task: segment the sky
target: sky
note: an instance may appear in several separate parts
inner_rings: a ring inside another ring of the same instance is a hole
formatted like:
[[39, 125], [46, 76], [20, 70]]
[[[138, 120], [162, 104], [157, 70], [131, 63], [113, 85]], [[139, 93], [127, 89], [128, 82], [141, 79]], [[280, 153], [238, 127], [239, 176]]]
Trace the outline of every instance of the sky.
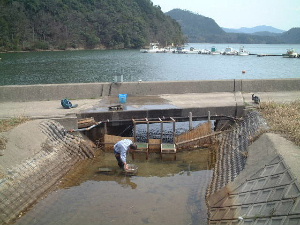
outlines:
[[164, 13], [176, 8], [187, 10], [214, 19], [219, 26], [226, 28], [230, 28], [253, 27], [263, 25], [271, 26], [286, 31], [294, 27], [300, 27], [300, 0], [152, 0], [154, 5], [159, 5]]

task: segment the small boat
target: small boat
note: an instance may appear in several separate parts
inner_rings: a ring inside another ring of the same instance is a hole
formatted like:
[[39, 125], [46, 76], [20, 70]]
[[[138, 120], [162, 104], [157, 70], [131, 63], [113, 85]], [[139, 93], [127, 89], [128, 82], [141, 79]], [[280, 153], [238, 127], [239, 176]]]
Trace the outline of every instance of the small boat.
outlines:
[[294, 49], [288, 49], [285, 55], [284, 53], [283, 56], [285, 58], [295, 58], [300, 57], [300, 53], [299, 55]]
[[228, 48], [225, 48], [225, 50], [223, 54], [226, 55], [237, 55], [238, 53], [239, 52], [230, 47], [226, 47]]
[[176, 48], [175, 53], [182, 54], [199, 54], [199, 51], [201, 50], [194, 49], [196, 48], [190, 47], [190, 48], [189, 50], [184, 48], [185, 47], [177, 47], [177, 50]]
[[218, 52], [216, 48], [214, 45], [211, 49], [210, 54], [213, 55], [220, 55], [221, 53], [219, 50]]
[[239, 56], [248, 56], [250, 53], [247, 51], [245, 51], [244, 46], [241, 46], [238, 53]]
[[210, 54], [211, 52], [210, 51], [206, 49], [201, 49], [203, 50], [200, 50], [199, 54]]
[[187, 54], [188, 49], [187, 51], [184, 47], [177, 47], [175, 51], [174, 52], [174, 53], [183, 54]]
[[199, 54], [199, 51], [201, 50], [196, 49], [193, 47], [192, 46], [188, 52], [188, 54]]
[[159, 43], [150, 43], [150, 47], [149, 48], [141, 49], [140, 50], [141, 53], [166, 53], [167, 51], [167, 50], [163, 48], [159, 48]]

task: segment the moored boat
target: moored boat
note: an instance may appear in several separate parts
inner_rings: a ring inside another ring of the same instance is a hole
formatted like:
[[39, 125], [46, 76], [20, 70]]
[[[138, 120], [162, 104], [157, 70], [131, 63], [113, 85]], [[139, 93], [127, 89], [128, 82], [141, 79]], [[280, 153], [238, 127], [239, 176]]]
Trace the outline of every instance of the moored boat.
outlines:
[[288, 49], [286, 53], [284, 54], [283, 55], [284, 58], [295, 58], [300, 57], [300, 53], [299, 55], [294, 49]]
[[149, 47], [144, 49], [140, 49], [140, 52], [143, 53], [163, 53], [167, 52], [167, 50], [163, 48], [159, 48], [159, 43], [150, 43], [150, 46]]
[[214, 45], [211, 49], [210, 54], [213, 55], [220, 55], [221, 53], [222, 52], [218, 51], [216, 47]]
[[228, 48], [225, 48], [225, 50], [223, 54], [226, 55], [237, 55], [238, 53], [239, 52], [234, 49], [230, 47], [226, 47]]
[[244, 49], [244, 46], [241, 46], [238, 53], [239, 56], [248, 56], [250, 53]]

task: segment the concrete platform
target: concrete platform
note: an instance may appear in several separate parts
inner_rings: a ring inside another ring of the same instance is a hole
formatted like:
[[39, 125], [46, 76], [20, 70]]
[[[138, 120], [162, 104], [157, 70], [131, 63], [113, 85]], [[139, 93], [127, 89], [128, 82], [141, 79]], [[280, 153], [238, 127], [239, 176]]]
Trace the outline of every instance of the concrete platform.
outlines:
[[[189, 109], [193, 108], [198, 109], [210, 109], [213, 111], [214, 108], [224, 108], [224, 113], [226, 108], [234, 107], [257, 106], [257, 104], [254, 104], [251, 98], [252, 93], [232, 92], [214, 92], [212, 93], [197, 93], [175, 94], [152, 95], [146, 96], [128, 96], [127, 102], [124, 106], [124, 111], [143, 111], [175, 109]], [[0, 102], [0, 118], [25, 117], [36, 118], [66, 118], [74, 117], [78, 114], [91, 113], [99, 113], [108, 112], [108, 106], [119, 104], [118, 96], [107, 96], [96, 99], [86, 99], [70, 100], [74, 104], [78, 104], [78, 108], [64, 109], [60, 104], [60, 100], [44, 101], [18, 102]], [[262, 102], [272, 101], [279, 102], [290, 102], [300, 99], [300, 91], [295, 91], [291, 92], [259, 92], [254, 94], [259, 96]]]

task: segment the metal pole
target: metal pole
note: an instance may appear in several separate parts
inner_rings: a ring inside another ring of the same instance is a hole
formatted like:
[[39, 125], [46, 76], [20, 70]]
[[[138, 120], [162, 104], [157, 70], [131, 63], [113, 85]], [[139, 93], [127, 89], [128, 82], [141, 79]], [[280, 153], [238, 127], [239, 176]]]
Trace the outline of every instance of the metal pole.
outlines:
[[173, 121], [173, 144], [175, 144], [176, 140], [175, 141], [176, 137], [176, 126], [175, 128], [176, 124], [176, 122], [171, 116], [171, 120]]
[[163, 142], [163, 123], [160, 117], [159, 120], [161, 124], [161, 145]]
[[134, 127], [133, 132], [134, 138], [134, 142], [136, 142], [136, 121], [133, 119], [132, 119]]
[[208, 110], [208, 122], [212, 121], [211, 120], [210, 110], [209, 112]]
[[149, 122], [147, 118], [146, 117], [147, 125], [147, 143], [149, 143], [149, 136], [150, 138], [149, 134], [150, 136], [149, 132], [150, 134]]
[[192, 118], [192, 112], [189, 112], [189, 130], [192, 130], [193, 129]]

